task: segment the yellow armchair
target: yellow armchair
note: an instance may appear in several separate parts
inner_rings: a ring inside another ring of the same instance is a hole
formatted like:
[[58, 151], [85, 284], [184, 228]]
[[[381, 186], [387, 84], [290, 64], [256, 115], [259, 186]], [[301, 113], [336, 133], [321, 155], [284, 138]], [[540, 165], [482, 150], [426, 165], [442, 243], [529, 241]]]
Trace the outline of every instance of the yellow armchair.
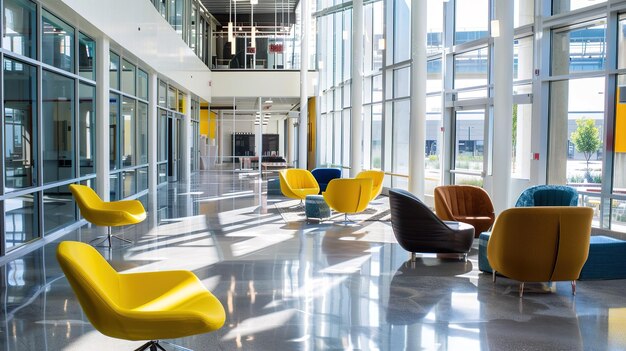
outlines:
[[143, 221], [146, 217], [146, 213], [144, 208], [140, 201], [136, 200], [126, 200], [110, 202], [104, 202], [97, 194], [94, 190], [87, 186], [75, 184], [70, 184], [69, 187], [80, 210], [81, 215], [89, 222], [95, 225], [107, 227], [107, 235], [94, 239], [93, 241], [103, 238], [105, 238], [101, 241], [108, 240], [109, 247], [111, 247], [111, 239], [115, 238], [131, 244], [131, 241], [111, 234], [111, 226], [121, 226], [135, 224]]
[[347, 215], [360, 212], [366, 209], [371, 198], [372, 182], [371, 178], [354, 179], [350, 178], [344, 178], [342, 179], [334, 179], [329, 182], [326, 191], [322, 194], [326, 202], [331, 209], [344, 214], [347, 222]]
[[94, 248], [85, 243], [66, 241], [60, 243], [57, 249], [57, 259], [87, 317], [96, 330], [107, 336], [128, 340], [150, 340], [136, 351], [163, 349], [159, 344], [159, 339], [178, 338], [218, 330], [225, 322], [225, 311], [219, 300], [205, 288], [201, 281], [190, 271], [170, 271], [123, 274], [117, 273]]
[[305, 169], [297, 169], [286, 169], [279, 172], [279, 178], [281, 191], [283, 195], [289, 198], [298, 199], [302, 202], [306, 197], [308, 195], [314, 195], [319, 193], [320, 189], [318, 183], [311, 173], [311, 172]]
[[520, 281], [519, 294], [522, 298], [525, 282], [572, 281], [572, 293], [575, 294], [576, 281], [588, 256], [593, 209], [586, 207], [566, 207], [529, 207], [511, 208], [504, 211], [497, 217], [487, 247], [487, 257], [492, 268], [494, 283], [496, 271], [509, 278]]
[[370, 197], [370, 201], [375, 199], [382, 191], [383, 184], [384, 178], [384, 172], [379, 170], [365, 170], [358, 173], [355, 178], [359, 179], [368, 178], [372, 179], [372, 189]]

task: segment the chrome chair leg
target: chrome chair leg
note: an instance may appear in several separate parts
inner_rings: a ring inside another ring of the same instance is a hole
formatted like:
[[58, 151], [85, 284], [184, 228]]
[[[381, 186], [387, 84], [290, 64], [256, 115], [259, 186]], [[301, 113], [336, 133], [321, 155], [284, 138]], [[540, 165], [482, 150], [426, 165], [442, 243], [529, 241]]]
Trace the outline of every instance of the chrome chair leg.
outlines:
[[521, 298], [523, 297], [524, 287], [524, 282], [521, 282], [519, 286], [519, 297]]
[[[117, 235], [114, 235], [113, 236], [111, 226], [107, 227], [107, 235], [103, 236], [99, 236], [89, 242], [91, 245], [98, 247], [106, 247], [111, 248], [112, 246], [112, 239], [116, 239], [124, 242], [128, 244], [132, 244], [133, 242], [131, 240], [125, 239]], [[99, 245], [105, 242], [106, 240], [108, 243], [108, 245]], [[99, 241], [95, 244], [91, 244], [95, 241]]]
[[576, 282], [577, 281], [573, 280], [571, 282], [572, 295], [576, 296]]
[[411, 262], [416, 262], [416, 254], [415, 252], [411, 252], [410, 259]]
[[496, 270], [492, 270], [492, 283], [495, 283], [496, 281]]

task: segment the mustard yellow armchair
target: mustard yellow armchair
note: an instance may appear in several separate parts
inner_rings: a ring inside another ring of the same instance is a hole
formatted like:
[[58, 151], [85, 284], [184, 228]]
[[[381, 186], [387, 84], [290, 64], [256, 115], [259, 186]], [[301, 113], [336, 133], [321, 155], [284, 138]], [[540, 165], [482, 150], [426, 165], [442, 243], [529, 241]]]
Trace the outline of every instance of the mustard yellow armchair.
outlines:
[[531, 207], [511, 208], [502, 212], [495, 221], [492, 232], [487, 245], [487, 257], [493, 270], [493, 279], [495, 283], [496, 271], [506, 277], [520, 281], [519, 290], [519, 296], [523, 297], [524, 282], [536, 282], [571, 281], [572, 293], [576, 292], [576, 281], [588, 256], [593, 209], [586, 207], [566, 207]]
[[136, 200], [126, 200], [110, 202], [104, 202], [97, 194], [94, 190], [87, 186], [75, 184], [70, 184], [69, 187], [80, 210], [81, 215], [89, 222], [95, 225], [107, 227], [107, 235], [95, 238], [92, 242], [101, 239], [103, 241], [108, 240], [108, 246], [111, 247], [112, 237], [128, 243], [132, 243], [132, 241], [111, 234], [111, 226], [121, 226], [134, 224], [142, 222], [146, 217], [146, 213], [144, 208], [140, 201]]
[[347, 178], [341, 179], [334, 179], [329, 182], [326, 191], [322, 194], [324, 199], [331, 209], [345, 214], [345, 220], [348, 220], [347, 215], [360, 212], [366, 209], [371, 198], [372, 184], [372, 179], [368, 178], [357, 179]]
[[164, 349], [159, 345], [159, 339], [178, 338], [218, 330], [225, 322], [225, 311], [219, 300], [205, 288], [201, 281], [190, 271], [170, 271], [122, 274], [116, 272], [100, 254], [90, 245], [79, 242], [66, 241], [60, 243], [57, 249], [57, 259], [87, 317], [96, 330], [107, 336], [128, 340], [151, 340], [135, 351]]
[[370, 196], [370, 201], [375, 199], [382, 191], [383, 184], [384, 178], [384, 172], [379, 170], [365, 170], [358, 173], [355, 178], [359, 179], [368, 178], [372, 179], [372, 190]]
[[283, 195], [289, 198], [298, 199], [302, 202], [306, 197], [308, 195], [314, 195], [319, 193], [320, 189], [318, 183], [311, 173], [311, 172], [305, 169], [297, 169], [286, 169], [279, 172], [280, 189]]

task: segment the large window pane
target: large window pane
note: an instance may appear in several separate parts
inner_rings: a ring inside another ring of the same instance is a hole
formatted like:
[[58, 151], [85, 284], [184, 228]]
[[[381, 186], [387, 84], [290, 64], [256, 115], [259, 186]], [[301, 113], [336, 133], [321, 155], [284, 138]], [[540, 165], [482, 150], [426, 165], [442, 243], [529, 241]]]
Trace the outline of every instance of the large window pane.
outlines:
[[158, 105], [162, 107], [167, 107], [167, 84], [164, 82], [159, 80], [158, 93]]
[[428, 0], [427, 7], [427, 53], [430, 54], [440, 52], [443, 48], [443, 2], [440, 0]]
[[121, 75], [122, 87], [122, 91], [126, 93], [131, 95], [135, 95], [135, 87], [136, 79], [135, 75], [136, 69], [135, 65], [131, 64], [126, 60], [122, 60], [122, 70]]
[[626, 15], [622, 15], [620, 18], [618, 32], [618, 51], [617, 62], [618, 68], [626, 68]]
[[74, 178], [74, 164], [73, 160], [74, 140], [73, 136], [74, 126], [74, 80], [61, 75], [43, 70], [43, 85], [42, 121], [44, 133], [42, 133], [43, 155], [43, 165], [44, 183], [66, 180]]
[[343, 149], [342, 165], [346, 167], [350, 166], [351, 137], [351, 109], [347, 109], [342, 112], [343, 117], [342, 118], [343, 127], [342, 136], [342, 146], [343, 144], [342, 151]]
[[169, 86], [171, 87], [168, 87], [168, 92], [167, 96], [168, 100], [167, 105], [168, 108], [173, 110], [177, 110], [177, 90], [173, 87]]
[[406, 0], [394, 0], [393, 40], [393, 62], [396, 63], [410, 59], [411, 27], [410, 23], [411, 11], [410, 1]]
[[4, 71], [3, 82], [5, 87], [11, 87], [11, 89], [4, 88], [4, 144], [5, 156], [5, 183], [6, 191], [33, 186], [37, 184], [35, 168], [37, 161], [36, 146], [37, 96], [37, 69], [29, 65], [5, 58], [3, 63]]
[[457, 44], [479, 39], [488, 36], [489, 0], [455, 0], [455, 25], [454, 42]]
[[553, 14], [566, 13], [578, 9], [606, 2], [606, 0], [552, 0], [552, 8]]
[[579, 190], [599, 190], [602, 177], [602, 140], [604, 121], [604, 99], [605, 81], [604, 77], [599, 77], [552, 82], [550, 86], [549, 147], [549, 154], [548, 183], [559, 184], [573, 184], [579, 186]]
[[53, 66], [70, 72], [74, 72], [74, 29], [70, 26], [55, 16], [44, 10], [42, 18], [42, 61]]
[[605, 65], [606, 55], [606, 23], [602, 21], [589, 24], [583, 27], [578, 27], [574, 29], [567, 28], [552, 31], [552, 75], [563, 75], [578, 71], [588, 71], [603, 70]]
[[435, 60], [431, 60], [427, 62], [427, 79], [426, 86], [427, 92], [440, 92], [443, 90], [442, 73], [442, 59], [437, 59]]
[[434, 196], [434, 188], [440, 184], [441, 174], [441, 163], [440, 159], [441, 155], [440, 150], [443, 143], [441, 130], [442, 122], [442, 114], [441, 107], [442, 99], [440, 95], [427, 97], [426, 102], [426, 125], [425, 166], [425, 195]]
[[[118, 121], [120, 105], [120, 96], [117, 94], [110, 94], [110, 118], [109, 116], [110, 124], [109, 131], [110, 153], [109, 155], [110, 159], [110, 170], [117, 169], [118, 167], [118, 144], [119, 146], [118, 137], [118, 127], [119, 123]], [[165, 140], [164, 138], [159, 140]]]
[[135, 170], [129, 170], [121, 173], [123, 179], [122, 188], [122, 198], [126, 198], [135, 194], [136, 192], [136, 174]]
[[36, 58], [37, 19], [36, 14], [37, 5], [31, 1], [25, 0], [4, 0], [4, 23], [3, 30], [2, 47], [17, 54], [32, 58]]
[[124, 97], [122, 101], [121, 135], [122, 153], [122, 167], [134, 166], [136, 162], [135, 147], [135, 100]]
[[37, 238], [38, 228], [38, 209], [37, 205], [39, 196], [36, 194], [29, 194], [15, 198], [4, 200], [5, 206], [4, 222], [5, 240], [5, 247], [7, 252], [32, 240]]
[[514, 41], [514, 80], [528, 80], [533, 78], [533, 37], [524, 37]]
[[159, 142], [157, 144], [157, 152], [158, 156], [157, 161], [161, 162], [162, 161], [168, 161], [167, 154], [167, 148], [166, 141], [168, 140], [167, 129], [167, 113], [163, 110], [159, 110], [158, 127], [157, 133]]
[[352, 49], [352, 10], [347, 10], [343, 12], [343, 17], [344, 19], [342, 36], [343, 48], [343, 82], [351, 77]]
[[96, 60], [95, 51], [95, 41], [89, 37], [79, 32], [79, 73], [82, 77], [94, 80], [96, 79], [95, 74], [95, 64]]
[[119, 55], [116, 54], [112, 52], [110, 52], [110, 88], [113, 89], [119, 90], [119, 75], [120, 59]]
[[148, 105], [144, 103], [138, 102], [137, 107], [137, 164], [148, 164], [148, 151], [147, 147], [148, 141]]
[[148, 74], [144, 71], [140, 69], [137, 72], [137, 97], [141, 99], [148, 100]]
[[488, 75], [488, 48], [481, 49], [472, 51], [454, 56], [454, 89], [461, 89], [475, 87], [485, 87], [480, 89], [459, 93], [458, 99], [462, 99], [482, 97], [486, 97], [487, 93]]
[[79, 141], [78, 145], [79, 157], [80, 176], [82, 176], [95, 173], [96, 137], [95, 93], [95, 87], [84, 84], [80, 84], [79, 89], [79, 112], [78, 123]]
[[382, 137], [383, 133], [382, 112], [382, 104], [376, 104], [372, 106], [372, 120], [371, 155], [371, 168], [382, 169], [382, 148], [383, 142]]
[[514, 0], [514, 26], [515, 28], [530, 24], [533, 24], [534, 20], [534, 0]]
[[393, 138], [392, 142], [393, 164], [393, 172], [397, 174], [409, 175], [409, 149], [410, 111], [410, 100], [402, 100], [404, 101], [394, 102], [393, 107]]
[[373, 43], [374, 47], [373, 58], [373, 65], [372, 69], [376, 71], [382, 67], [383, 57], [386, 47], [384, 36], [384, 20], [383, 1], [378, 1], [374, 3], [373, 26]]
[[478, 109], [476, 110], [465, 110], [456, 112], [455, 135], [455, 169], [479, 172], [483, 171], [484, 139], [484, 123], [485, 113], [484, 109]]
[[399, 69], [393, 71], [393, 87], [394, 85], [393, 93], [393, 97], [396, 98], [405, 97], [409, 96], [410, 92], [410, 67], [407, 67]]
[[43, 204], [44, 208], [43, 212], [44, 218], [43, 217], [44, 233], [47, 234], [51, 233], [58, 229], [66, 226], [76, 221], [75, 206], [72, 196], [67, 185], [63, 186], [46, 189], [44, 192]]

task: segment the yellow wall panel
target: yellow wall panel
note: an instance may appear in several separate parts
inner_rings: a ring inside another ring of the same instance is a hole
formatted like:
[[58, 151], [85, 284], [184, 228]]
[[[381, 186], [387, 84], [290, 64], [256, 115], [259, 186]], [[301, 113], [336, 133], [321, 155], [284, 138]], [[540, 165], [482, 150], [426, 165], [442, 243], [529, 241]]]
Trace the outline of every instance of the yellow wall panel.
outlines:
[[626, 103], [620, 103], [619, 99], [620, 93], [620, 89], [618, 86], [617, 92], [616, 115], [615, 138], [615, 152], [626, 153]]

